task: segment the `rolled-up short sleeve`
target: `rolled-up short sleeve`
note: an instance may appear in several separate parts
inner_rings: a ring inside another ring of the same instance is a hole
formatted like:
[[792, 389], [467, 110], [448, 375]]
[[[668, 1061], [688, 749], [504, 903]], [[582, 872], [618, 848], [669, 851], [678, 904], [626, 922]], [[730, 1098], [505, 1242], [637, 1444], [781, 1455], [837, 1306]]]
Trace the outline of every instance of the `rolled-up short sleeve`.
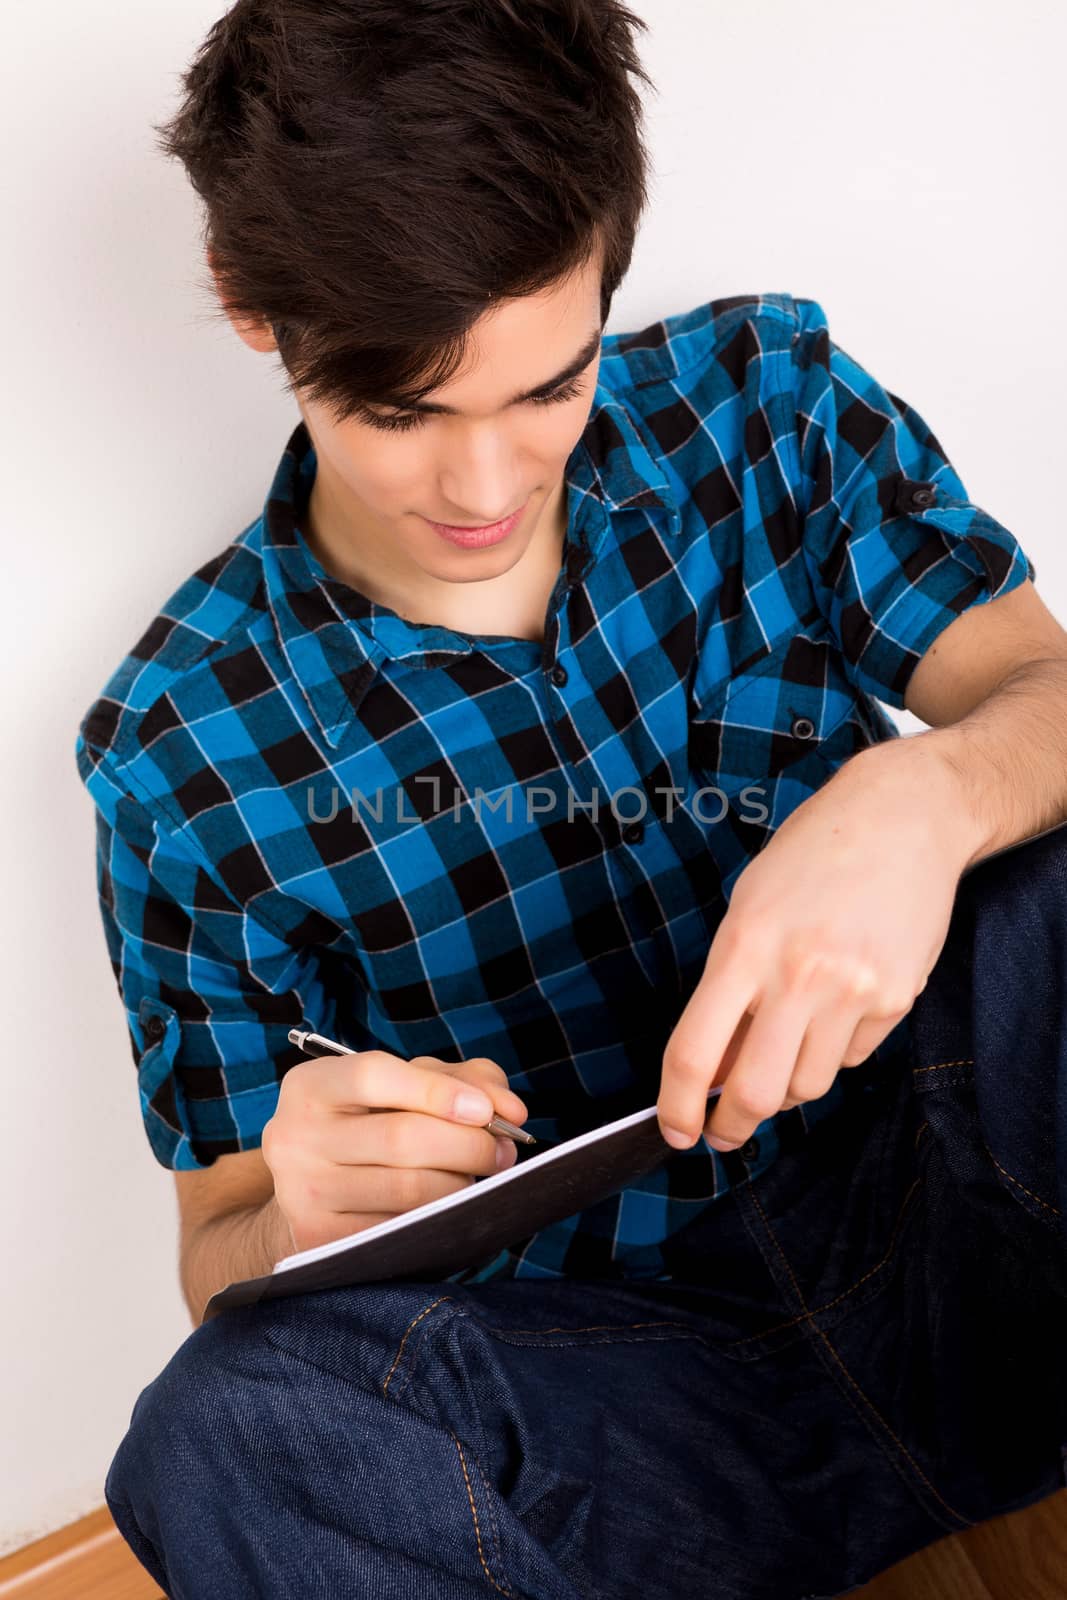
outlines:
[[847, 674], [864, 692], [901, 709], [908, 680], [929, 645], [961, 613], [1035, 578], [1034, 566], [1010, 530], [970, 499], [962, 481], [926, 422], [912, 406], [888, 391], [830, 337], [823, 308], [813, 300], [796, 299], [798, 323], [792, 339], [792, 367], [804, 556], [817, 600], [841, 648]]
[[260, 1146], [263, 1128], [276, 1108], [280, 1080], [302, 1054], [287, 1038], [290, 1027], [311, 1025], [326, 1033], [333, 1027], [334, 1003], [324, 987], [314, 947], [297, 948], [248, 915], [192, 855], [184, 839], [151, 814], [97, 751], [89, 752], [80, 733], [76, 744], [79, 769], [95, 802], [97, 888], [109, 958], [125, 1011], [138, 1082], [141, 1111], [151, 1149], [162, 1166], [178, 1170], [209, 1167], [219, 1155]]

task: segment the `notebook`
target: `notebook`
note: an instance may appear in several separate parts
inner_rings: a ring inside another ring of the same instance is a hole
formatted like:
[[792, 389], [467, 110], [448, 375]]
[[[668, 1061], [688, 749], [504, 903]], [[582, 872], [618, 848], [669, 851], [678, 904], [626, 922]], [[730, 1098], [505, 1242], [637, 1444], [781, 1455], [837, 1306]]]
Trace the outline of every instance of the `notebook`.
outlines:
[[655, 1104], [524, 1159], [506, 1171], [479, 1179], [468, 1187], [349, 1236], [282, 1258], [268, 1275], [232, 1283], [211, 1297], [204, 1311], [205, 1322], [224, 1309], [315, 1290], [398, 1278], [437, 1279], [492, 1260], [501, 1250], [604, 1199], [652, 1170], [674, 1151], [661, 1136]]

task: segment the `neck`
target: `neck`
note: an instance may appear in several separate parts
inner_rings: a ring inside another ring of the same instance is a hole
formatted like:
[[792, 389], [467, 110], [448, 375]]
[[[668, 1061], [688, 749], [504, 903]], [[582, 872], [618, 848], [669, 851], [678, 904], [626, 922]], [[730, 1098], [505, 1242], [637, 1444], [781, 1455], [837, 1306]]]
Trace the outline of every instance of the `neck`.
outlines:
[[560, 570], [566, 533], [567, 495], [563, 477], [542, 505], [530, 540], [520, 559], [505, 573], [481, 581], [452, 582], [432, 578], [420, 569], [396, 560], [395, 549], [383, 535], [361, 531], [344, 514], [319, 463], [301, 527], [306, 542], [328, 573], [374, 602], [411, 621], [435, 624], [465, 632], [542, 639], [548, 598]]

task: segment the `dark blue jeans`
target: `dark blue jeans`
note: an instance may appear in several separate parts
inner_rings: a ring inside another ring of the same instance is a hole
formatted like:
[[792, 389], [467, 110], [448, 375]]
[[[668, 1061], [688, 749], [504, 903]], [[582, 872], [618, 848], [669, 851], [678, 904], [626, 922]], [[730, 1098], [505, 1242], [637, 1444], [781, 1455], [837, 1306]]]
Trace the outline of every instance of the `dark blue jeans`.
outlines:
[[840, 1117], [817, 1127], [757, 1178], [745, 1180], [695, 1218], [678, 1242], [673, 1282], [511, 1280], [472, 1285], [403, 1281], [299, 1296], [226, 1312], [194, 1331], [140, 1397], [105, 1484], [109, 1508], [136, 1555], [172, 1600], [352, 1600], [469, 1600], [494, 1593], [534, 1600], [796, 1600], [842, 1594], [941, 1535], [1035, 1501], [1063, 1487], [1067, 1420], [1067, 829], [1059, 828], [982, 863], [961, 881], [945, 950], [909, 1017], [908, 1048], [850, 1071], [869, 1076]]

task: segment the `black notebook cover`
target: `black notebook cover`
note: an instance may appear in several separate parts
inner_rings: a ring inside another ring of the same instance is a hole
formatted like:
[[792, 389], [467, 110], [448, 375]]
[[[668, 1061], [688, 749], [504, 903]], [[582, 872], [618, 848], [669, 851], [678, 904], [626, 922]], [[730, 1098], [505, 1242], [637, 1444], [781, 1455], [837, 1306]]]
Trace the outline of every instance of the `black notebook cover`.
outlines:
[[673, 1152], [660, 1133], [656, 1105], [652, 1106], [520, 1161], [510, 1169], [346, 1238], [286, 1257], [268, 1275], [233, 1283], [213, 1295], [205, 1308], [204, 1321], [226, 1308], [314, 1290], [396, 1278], [441, 1278], [494, 1257], [502, 1249], [610, 1196], [656, 1167]]

